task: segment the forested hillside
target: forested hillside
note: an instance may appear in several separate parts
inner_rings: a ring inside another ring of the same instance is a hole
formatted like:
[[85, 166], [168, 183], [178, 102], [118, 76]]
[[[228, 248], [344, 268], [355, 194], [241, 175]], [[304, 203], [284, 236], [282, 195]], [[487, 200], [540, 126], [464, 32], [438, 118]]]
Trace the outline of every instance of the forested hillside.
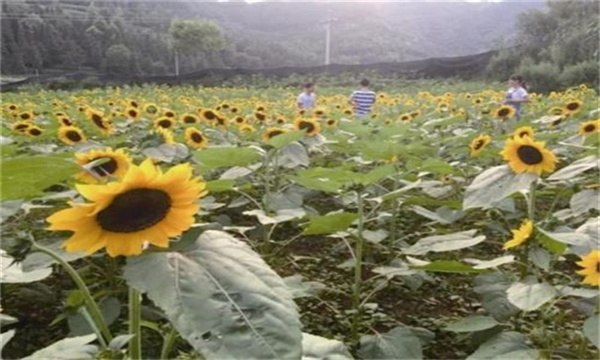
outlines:
[[168, 74], [174, 72], [174, 53], [169, 30], [173, 19], [211, 19], [220, 30], [223, 40], [222, 46], [183, 53], [180, 59], [181, 73], [209, 67], [257, 68], [287, 66], [309, 66], [322, 64], [324, 59], [325, 35], [323, 22], [330, 16], [335, 19], [331, 27], [332, 47], [331, 63], [360, 64], [412, 60], [430, 57], [465, 55], [495, 48], [498, 40], [514, 37], [518, 15], [526, 10], [544, 8], [544, 2], [510, 3], [420, 3], [416, 2], [394, 3], [306, 3], [210, 3], [188, 2], [46, 0], [42, 1], [9, 0], [2, 3], [2, 73], [7, 74], [32, 73], [36, 70], [89, 68], [105, 71], [144, 74]]

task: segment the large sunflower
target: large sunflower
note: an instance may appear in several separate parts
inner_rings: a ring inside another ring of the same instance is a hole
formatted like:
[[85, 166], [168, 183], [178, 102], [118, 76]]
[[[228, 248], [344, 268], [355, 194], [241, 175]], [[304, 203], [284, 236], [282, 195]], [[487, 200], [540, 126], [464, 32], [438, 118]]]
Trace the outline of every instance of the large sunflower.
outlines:
[[185, 137], [187, 144], [196, 149], [206, 147], [208, 143], [207, 139], [202, 132], [195, 128], [191, 127], [190, 127], [185, 130]]
[[587, 122], [580, 123], [579, 128], [579, 134], [585, 136], [586, 136], [597, 133], [600, 131], [600, 119], [596, 119], [598, 120], [587, 121]]
[[207, 121], [210, 122], [215, 121], [217, 117], [217, 115], [214, 110], [208, 109], [204, 109], [201, 114], [202, 118]]
[[504, 105], [497, 108], [494, 112], [494, 116], [497, 118], [503, 118], [501, 119], [512, 118], [515, 114], [515, 110], [512, 106]]
[[274, 127], [270, 127], [272, 128], [269, 128], [263, 133], [262, 138], [264, 142], [268, 142], [268, 141], [276, 136], [287, 133], [289, 131], [286, 129]]
[[185, 124], [195, 124], [199, 122], [198, 118], [194, 115], [190, 113], [185, 113], [187, 114], [183, 114], [181, 118], [181, 122]]
[[506, 250], [520, 245], [527, 241], [531, 236], [533, 232], [533, 225], [532, 220], [526, 219], [517, 230], [511, 230], [512, 235], [513, 233], [513, 238], [504, 244], [503, 249]]
[[129, 107], [125, 109], [124, 113], [127, 118], [135, 121], [139, 120], [140, 113], [137, 107]]
[[177, 165], [164, 173], [148, 159], [139, 166], [131, 165], [122, 181], [101, 185], [78, 185], [77, 189], [81, 195], [92, 202], [83, 204], [73, 204], [71, 208], [57, 212], [47, 219], [50, 224], [49, 230], [58, 231], [71, 231], [75, 233], [63, 245], [67, 252], [83, 251], [89, 255], [104, 248], [111, 257], [122, 255], [128, 256], [141, 254], [146, 242], [165, 249], [169, 244], [169, 238], [180, 234], [191, 227], [195, 220], [194, 215], [199, 211], [198, 199], [206, 194], [205, 184], [192, 176], [192, 167], [188, 164]]
[[311, 136], [313, 136], [319, 134], [321, 130], [321, 126], [320, 125], [317, 121], [311, 119], [307, 119], [299, 118], [294, 122], [294, 128], [297, 130], [304, 130], [306, 131], [306, 135]]
[[491, 137], [488, 135], [483, 134], [485, 135], [480, 135], [473, 139], [470, 145], [470, 151], [471, 149], [470, 155], [473, 156], [477, 156], [482, 150], [485, 147], [491, 142]]
[[160, 117], [154, 120], [154, 125], [155, 127], [159, 127], [165, 129], [169, 129], [173, 127], [174, 126], [174, 122], [171, 118], [165, 117]]
[[101, 113], [94, 111], [90, 111], [89, 110], [88, 115], [89, 118], [92, 122], [102, 133], [106, 134], [110, 134], [113, 130], [112, 126], [109, 121], [105, 119]]
[[75, 154], [76, 160], [79, 165], [84, 166], [98, 160], [104, 160], [104, 161], [76, 175], [79, 180], [88, 183], [96, 183], [100, 181], [121, 178], [125, 175], [131, 162], [131, 160], [127, 154], [122, 149], [114, 150], [111, 147], [104, 150], [94, 150], [84, 153]]
[[577, 271], [577, 273], [584, 276], [582, 283], [594, 286], [600, 286], [600, 250], [593, 250], [588, 254], [582, 257], [580, 261], [576, 263], [584, 269]]
[[26, 129], [25, 132], [25, 133], [31, 137], [37, 137], [42, 135], [43, 134], [43, 130], [37, 126], [33, 125], [32, 125]]
[[20, 133], [25, 133], [30, 126], [34, 126], [28, 121], [17, 121], [19, 122], [15, 122], [12, 126], [12, 129]]
[[524, 126], [516, 129], [513, 133], [513, 137], [516, 138], [521, 138], [526, 137], [533, 138], [534, 134], [534, 130], [532, 127], [528, 126]]
[[582, 106], [583, 104], [581, 101], [577, 100], [572, 100], [567, 103], [564, 108], [564, 112], [570, 115], [572, 115], [576, 114], [581, 111]]
[[534, 173], [539, 175], [543, 172], [553, 172], [555, 169], [555, 164], [557, 160], [555, 156], [550, 150], [546, 149], [543, 142], [536, 142], [531, 138], [526, 136], [522, 138], [515, 138], [507, 140], [504, 148], [500, 153], [515, 173], [520, 174], [526, 172]]
[[58, 130], [58, 136], [60, 140], [64, 143], [68, 145], [74, 145], [80, 143], [86, 142], [86, 137], [82, 130], [77, 127], [73, 126], [61, 126]]

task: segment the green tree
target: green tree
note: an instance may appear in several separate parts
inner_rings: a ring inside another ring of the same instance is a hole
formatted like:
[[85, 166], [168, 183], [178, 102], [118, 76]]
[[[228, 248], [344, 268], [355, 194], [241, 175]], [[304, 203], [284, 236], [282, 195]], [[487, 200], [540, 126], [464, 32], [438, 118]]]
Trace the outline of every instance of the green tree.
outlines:
[[169, 33], [172, 40], [172, 45], [175, 55], [176, 75], [179, 75], [179, 55], [190, 56], [201, 54], [204, 55], [223, 49], [226, 45], [226, 41], [222, 34], [222, 30], [217, 23], [211, 20], [173, 20], [169, 29]]
[[109, 71], [120, 73], [125, 73], [131, 70], [132, 55], [131, 51], [123, 44], [119, 44], [115, 45], [112, 45], [106, 50], [105, 55], [105, 68]]

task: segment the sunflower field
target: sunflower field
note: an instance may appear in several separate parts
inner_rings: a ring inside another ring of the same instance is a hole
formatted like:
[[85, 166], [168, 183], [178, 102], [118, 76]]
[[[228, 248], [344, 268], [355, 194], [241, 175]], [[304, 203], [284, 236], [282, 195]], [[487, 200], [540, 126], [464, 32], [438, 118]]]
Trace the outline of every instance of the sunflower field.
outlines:
[[355, 117], [348, 99], [351, 88], [319, 88], [316, 109], [297, 110], [295, 89], [239, 87], [194, 88], [149, 85], [68, 92], [40, 90], [3, 94], [1, 147], [2, 299], [0, 347], [5, 358], [50, 359], [522, 359], [590, 359], [599, 357], [600, 215], [599, 153], [600, 109], [598, 93], [583, 85], [559, 93], [533, 94], [522, 118], [517, 119], [513, 108], [505, 105], [502, 85], [486, 86], [467, 93], [462, 85], [407, 92], [391, 88], [378, 92], [376, 105], [368, 117]]

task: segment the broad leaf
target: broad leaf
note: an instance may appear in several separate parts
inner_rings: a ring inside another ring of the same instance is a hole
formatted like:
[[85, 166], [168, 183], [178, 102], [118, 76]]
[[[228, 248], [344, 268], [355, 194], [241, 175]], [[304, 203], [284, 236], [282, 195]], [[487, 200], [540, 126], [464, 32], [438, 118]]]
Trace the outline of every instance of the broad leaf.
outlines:
[[16, 330], [12, 329], [14, 330], [9, 330], [0, 334], [0, 352], [1, 352], [5, 345], [14, 337]]
[[277, 211], [274, 215], [270, 216], [266, 215], [264, 211], [259, 209], [247, 211], [243, 212], [244, 215], [252, 216], [256, 216], [260, 223], [264, 225], [271, 224], [275, 224], [289, 221], [295, 219], [301, 218], [306, 215], [305, 211], [301, 208], [296, 209], [284, 209]]
[[546, 180], [567, 180], [571, 179], [577, 175], [586, 171], [593, 168], [598, 168], [600, 165], [600, 159], [595, 155], [591, 155], [575, 162], [563, 168], [549, 176]]
[[259, 358], [298, 359], [301, 355], [301, 336], [299, 316], [291, 295], [282, 279], [254, 252], [245, 244], [220, 231], [206, 231], [185, 251], [165, 253], [151, 253], [129, 259], [123, 275], [130, 285], [146, 293], [151, 300], [162, 309], [184, 339], [210, 359], [234, 358], [245, 359]]
[[572, 212], [572, 216], [579, 216], [587, 212], [592, 209], [600, 210], [600, 190], [596, 189], [594, 190], [590, 189], [586, 189], [573, 195], [570, 201], [570, 207]]
[[267, 143], [277, 149], [283, 148], [285, 146], [299, 140], [303, 138], [305, 134], [305, 131], [292, 131], [287, 133], [281, 134], [271, 138]]
[[113, 350], [119, 350], [129, 343], [129, 341], [136, 335], [130, 334], [123, 334], [125, 335], [120, 335], [112, 339], [109, 344], [109, 348]]
[[6, 254], [3, 250], [0, 250], [0, 283], [28, 283], [42, 280], [51, 275], [53, 269], [49, 268], [44, 268], [26, 272], [22, 270], [22, 264], [14, 262], [14, 259]]
[[89, 345], [89, 343], [95, 340], [97, 336], [94, 334], [89, 335], [69, 338], [58, 341], [47, 347], [37, 351], [28, 357], [24, 358], [24, 360], [32, 360], [37, 359], [41, 360], [54, 359], [71, 359], [75, 360], [94, 359], [98, 349], [96, 345]]
[[295, 275], [283, 278], [283, 280], [287, 286], [294, 299], [304, 297], [309, 297], [318, 295], [322, 291], [328, 287], [324, 284], [319, 282], [309, 281], [303, 281], [303, 277], [300, 275]]
[[477, 259], [465, 258], [464, 261], [473, 264], [473, 269], [484, 269], [495, 268], [502, 265], [514, 262], [516, 256], [512, 255], [508, 255], [500, 257], [490, 260], [479, 260]]
[[526, 338], [522, 334], [515, 332], [504, 332], [495, 336], [484, 343], [471, 355], [466, 360], [488, 360], [497, 359], [517, 351], [530, 350], [526, 343]]
[[472, 316], [447, 325], [445, 330], [455, 332], [471, 332], [480, 331], [492, 328], [500, 324], [496, 320], [489, 316], [485, 316], [475, 315], [477, 316]]
[[219, 180], [215, 180], [206, 182], [206, 189], [207, 189], [209, 193], [215, 193], [228, 191], [232, 190], [235, 184], [235, 180], [229, 179], [224, 179]]
[[531, 183], [539, 178], [537, 175], [529, 173], [515, 174], [508, 165], [501, 165], [489, 169], [477, 176], [467, 188], [464, 196], [463, 205], [463, 209], [478, 208], [490, 208], [495, 206], [493, 205], [514, 193], [520, 191], [528, 190]]
[[600, 324], [599, 320], [600, 316], [599, 314], [595, 314], [587, 319], [584, 323], [583, 328], [583, 333], [588, 339], [596, 348], [600, 348], [600, 337], [599, 330]]
[[500, 321], [506, 321], [513, 315], [517, 313], [520, 310], [507, 299], [506, 290], [511, 286], [511, 282], [501, 273], [497, 272], [495, 273], [483, 274], [479, 275], [475, 278], [474, 291], [481, 296], [483, 308], [488, 312], [496, 319]]
[[3, 201], [17, 199], [27, 199], [36, 197], [44, 194], [43, 190], [51, 186], [66, 180], [82, 169], [73, 161], [65, 159], [65, 155], [21, 157], [0, 161], [0, 181], [2, 185], [0, 188], [0, 199]]
[[302, 347], [303, 349], [302, 360], [351, 360], [352, 357], [345, 345], [341, 341], [327, 339], [319, 336], [315, 336], [307, 333], [303, 333]]
[[308, 235], [329, 234], [345, 230], [359, 217], [357, 213], [350, 213], [342, 212], [320, 216], [310, 216], [310, 221], [306, 224], [303, 233], [304, 235]]
[[200, 164], [200, 168], [204, 171], [223, 167], [244, 166], [252, 164], [259, 161], [262, 156], [256, 148], [248, 147], [244, 148], [228, 147], [214, 147], [212, 148], [207, 148], [196, 152], [194, 156], [196, 160], [198, 160]]
[[422, 359], [422, 346], [419, 337], [410, 329], [406, 327], [398, 326], [386, 333], [374, 335], [365, 335], [361, 337], [359, 353], [363, 359], [393, 359], [397, 360], [406, 359]]
[[427, 271], [432, 272], [455, 273], [478, 273], [485, 272], [485, 270], [477, 269], [473, 267], [466, 265], [456, 261], [449, 261], [441, 260], [439, 261], [435, 261], [423, 266], [411, 266], [411, 269], [416, 270]]
[[403, 250], [404, 254], [415, 255], [423, 255], [431, 251], [434, 252], [442, 252], [456, 250], [470, 247], [480, 243], [485, 240], [486, 237], [482, 235], [474, 237], [476, 230], [470, 230], [444, 235], [436, 235], [423, 238], [408, 248]]
[[510, 302], [522, 310], [527, 311], [531, 311], [535, 310], [547, 302], [553, 299], [557, 294], [556, 288], [547, 283], [538, 283], [535, 278], [529, 278], [524, 281], [515, 283], [507, 289], [507, 297]]
[[[29, 271], [45, 269], [56, 263], [56, 260], [44, 253], [38, 252], [35, 252], [28, 254], [21, 264], [23, 271]], [[85, 256], [84, 252], [67, 252], [63, 249], [62, 245], [66, 239], [56, 239], [49, 243], [40, 244], [46, 248], [58, 253], [64, 261], [69, 262], [77, 260]]]
[[274, 164], [290, 169], [296, 168], [301, 166], [308, 167], [310, 162], [308, 153], [305, 147], [298, 143], [292, 143], [279, 150], [273, 162]]

